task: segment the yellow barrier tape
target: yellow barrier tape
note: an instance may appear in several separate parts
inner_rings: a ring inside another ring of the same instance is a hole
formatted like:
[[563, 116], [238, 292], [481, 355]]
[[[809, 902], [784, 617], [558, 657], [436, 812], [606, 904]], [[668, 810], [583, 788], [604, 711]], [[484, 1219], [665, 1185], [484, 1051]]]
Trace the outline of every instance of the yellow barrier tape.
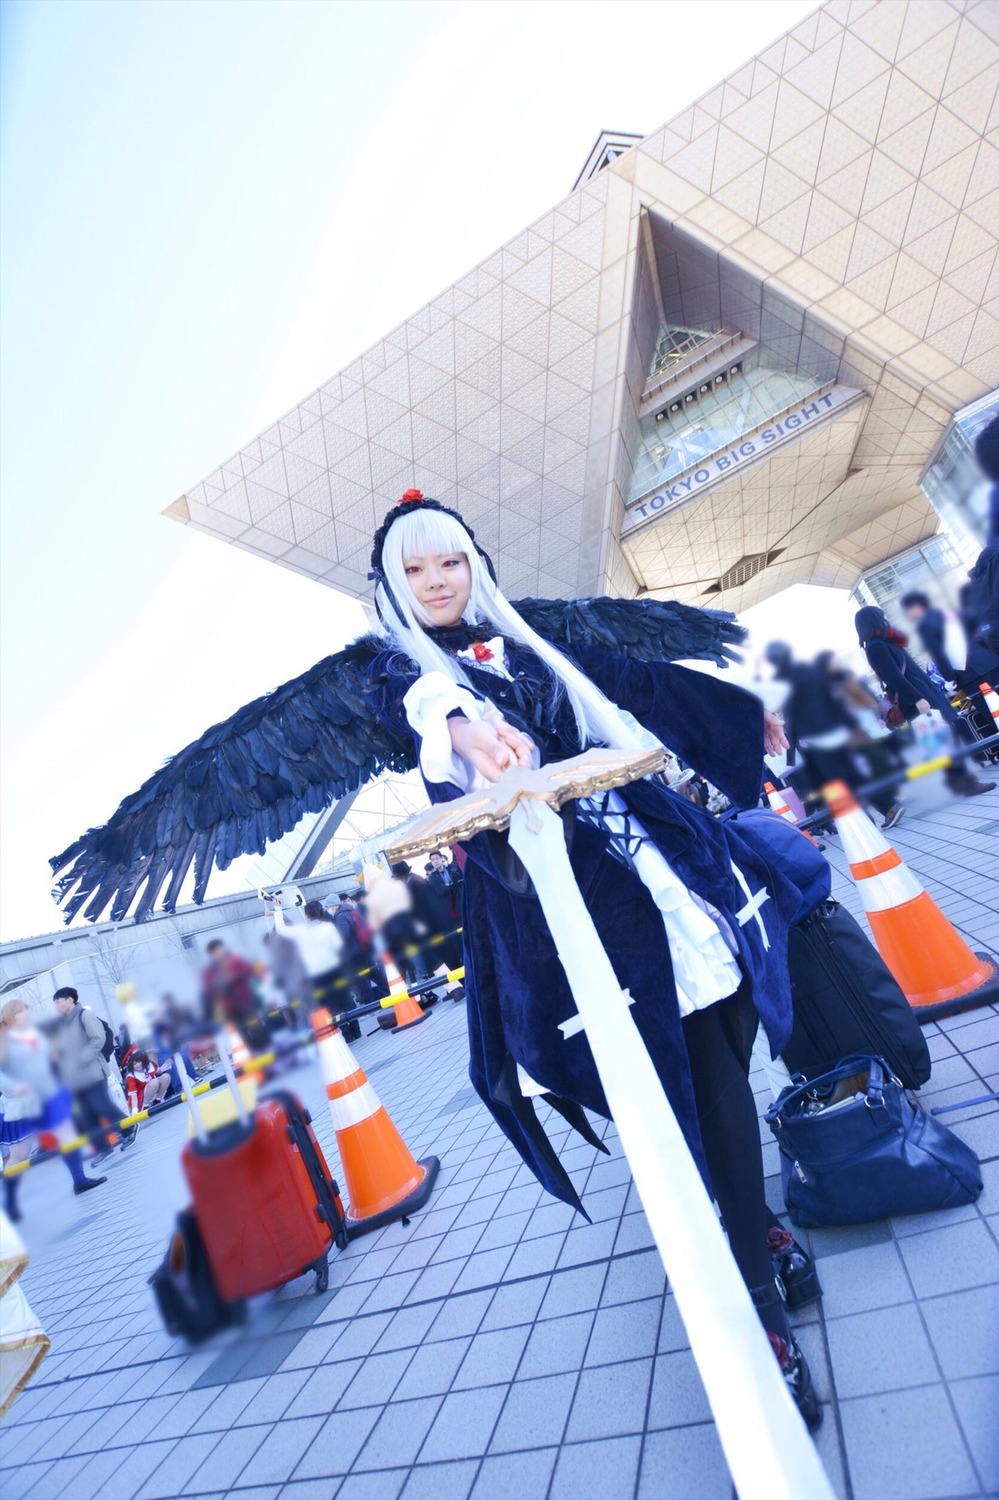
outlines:
[[[320, 1002], [328, 996], [330, 990], [345, 990], [357, 979], [366, 977], [375, 972], [371, 966], [351, 972], [351, 976], [337, 978], [324, 987], [314, 987], [312, 993], [313, 1000]], [[447, 941], [450, 937], [459, 936], [463, 930], [461, 926], [451, 932], [430, 936], [426, 941], [425, 946], [438, 946]], [[293, 1000], [286, 1006], [266, 1011], [267, 1017], [278, 1018], [284, 1010], [299, 1008], [301, 1002], [297, 1000]], [[402, 951], [404, 957], [418, 957], [421, 951], [420, 946], [412, 945]], [[408, 995], [399, 995], [398, 1000], [409, 998]], [[386, 1001], [378, 1002], [384, 1006]]]
[[924, 762], [909, 768], [906, 772], [906, 780], [911, 781], [932, 773], [949, 768], [953, 764], [951, 756], [942, 756], [935, 759]]
[[[79, 1134], [58, 1145], [51, 1156], [47, 1154], [37, 1161], [31, 1158], [6, 1166], [0, 1173], [1, 1177], [15, 1176], [46, 1160], [55, 1159], [56, 1155], [67, 1155], [76, 1150], [81, 1150], [92, 1143], [91, 1135]], [[125, 1130], [149, 1119], [151, 1114], [147, 1108], [100, 1127], [92, 1134], [98, 1138], [113, 1131]], [[250, 1067], [268, 1066], [275, 1061], [275, 1054], [271, 1052], [252, 1060]], [[211, 1082], [203, 1081], [193, 1087], [192, 1093], [196, 1096], [211, 1091]], [[177, 1096], [178, 1102], [185, 1100], [186, 1094], [182, 1093]], [[235, 1071], [240, 1074], [247, 1070], [241, 1068]]]
[[[388, 1009], [410, 998], [421, 999], [420, 995], [413, 996], [407, 991], [402, 991], [380, 999], [377, 1003], [381, 1008]], [[445, 975], [432, 976], [439, 983], [449, 983], [460, 982], [465, 977], [465, 967], [461, 967], [447, 971]], [[435, 986], [430, 985], [427, 989], [431, 989]]]

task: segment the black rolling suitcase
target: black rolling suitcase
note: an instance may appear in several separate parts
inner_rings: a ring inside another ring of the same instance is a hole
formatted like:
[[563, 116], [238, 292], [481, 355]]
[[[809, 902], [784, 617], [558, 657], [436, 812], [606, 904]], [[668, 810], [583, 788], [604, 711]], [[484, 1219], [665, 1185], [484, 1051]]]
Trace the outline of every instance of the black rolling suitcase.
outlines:
[[789, 960], [794, 1018], [792, 1035], [781, 1056], [790, 1071], [811, 1078], [830, 1070], [842, 1057], [867, 1052], [884, 1057], [905, 1088], [919, 1089], [930, 1077], [931, 1063], [924, 1033], [897, 982], [860, 926], [835, 900], [829, 900], [789, 931]]

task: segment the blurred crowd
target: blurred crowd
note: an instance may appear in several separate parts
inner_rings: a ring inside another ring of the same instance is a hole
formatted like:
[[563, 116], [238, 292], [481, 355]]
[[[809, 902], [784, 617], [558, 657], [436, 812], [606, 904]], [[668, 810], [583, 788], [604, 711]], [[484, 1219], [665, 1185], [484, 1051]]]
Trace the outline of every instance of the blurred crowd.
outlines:
[[[461, 966], [460, 907], [461, 869], [445, 851], [434, 851], [421, 876], [407, 864], [366, 868], [365, 882], [327, 901], [309, 900], [295, 887], [265, 894], [267, 963], [253, 961], [217, 935], [206, 944], [198, 994], [185, 1000], [167, 992], [152, 1007], [130, 1001], [120, 1005], [124, 1018], [116, 1030], [69, 985], [56, 990], [45, 1019], [35, 1020], [27, 1001], [15, 996], [0, 1003], [0, 1149], [5, 1170], [27, 1162], [38, 1149], [59, 1148], [77, 1196], [107, 1182], [94, 1170], [135, 1146], [141, 1125], [121, 1126], [120, 1120], [144, 1110], [154, 1113], [182, 1089], [176, 1055], [191, 1078], [202, 1076], [217, 1065], [221, 1031], [231, 1049], [238, 1039], [252, 1055], [267, 1052], [288, 1032], [278, 1051], [294, 1055], [297, 1031], [311, 1031], [309, 1016], [315, 1003], [327, 1004], [339, 1013], [381, 1001], [400, 978], [408, 987], [426, 985], [419, 1002], [429, 1007], [447, 990], [451, 999], [463, 998], [463, 989], [446, 975]], [[20, 1172], [4, 1173], [4, 1209], [13, 1221], [20, 1219]], [[294, 937], [314, 933], [322, 923], [322, 943], [297, 944]], [[391, 1009], [378, 1014], [378, 1025], [390, 1028], [396, 1019]], [[358, 1020], [343, 1024], [349, 1039], [359, 1035]], [[87, 1143], [66, 1150], [83, 1135]]]

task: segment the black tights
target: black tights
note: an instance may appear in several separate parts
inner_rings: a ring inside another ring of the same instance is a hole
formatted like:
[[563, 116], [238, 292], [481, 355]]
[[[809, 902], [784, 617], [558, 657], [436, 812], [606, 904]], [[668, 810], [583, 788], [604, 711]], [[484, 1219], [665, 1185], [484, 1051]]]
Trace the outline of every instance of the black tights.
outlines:
[[[757, 1013], [743, 987], [735, 996], [685, 1017], [683, 1024], [705, 1157], [734, 1258], [750, 1290], [774, 1285], [774, 1275], [767, 1246], [767, 1228], [779, 1222], [766, 1205], [757, 1109], [749, 1081], [749, 1063], [758, 1023]], [[765, 1328], [786, 1338], [790, 1335], [786, 1315], [780, 1301], [772, 1301], [758, 1310]]]

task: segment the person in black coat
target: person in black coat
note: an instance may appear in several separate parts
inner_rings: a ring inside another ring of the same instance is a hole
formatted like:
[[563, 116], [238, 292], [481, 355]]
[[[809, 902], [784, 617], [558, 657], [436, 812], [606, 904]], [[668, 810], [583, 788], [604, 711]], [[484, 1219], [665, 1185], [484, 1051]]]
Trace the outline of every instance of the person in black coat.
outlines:
[[[870, 666], [882, 684], [886, 693], [897, 705], [907, 720], [935, 708], [950, 726], [956, 738], [968, 742], [970, 731], [952, 706], [946, 692], [936, 686], [907, 651], [908, 637], [891, 626], [883, 610], [873, 606], [864, 606], [855, 615], [858, 638]], [[993, 789], [994, 783], [980, 782], [965, 765], [954, 765], [944, 773], [949, 788], [959, 795], [973, 796]]]
[[[828, 668], [827, 653], [823, 653], [812, 663], [796, 661], [789, 646], [781, 642], [772, 642], [765, 653], [775, 669], [775, 678], [788, 684], [789, 694], [783, 706], [786, 733], [791, 745], [787, 761], [792, 765], [795, 753], [800, 751], [812, 790], [817, 791], [829, 781], [843, 781], [856, 792], [864, 780], [851, 749], [858, 732], [857, 721], [844, 704], [837, 690], [837, 680]], [[882, 815], [884, 828], [892, 827], [901, 819], [904, 809], [890, 790], [874, 796], [870, 801]]]
[[954, 683], [962, 692], [976, 694], [983, 679], [991, 684], [999, 681], [999, 654], [965, 630], [965, 621], [961, 621], [963, 660], [956, 654], [953, 659], [948, 651], [947, 630], [947, 619], [943, 610], [932, 605], [930, 598], [922, 591], [912, 591], [901, 597], [900, 606], [915, 629], [926, 652], [945, 680]]
[[445, 904], [453, 926], [460, 924], [461, 914], [461, 871], [456, 861], [448, 861], [442, 850], [433, 850], [427, 868], [427, 882]]
[[[461, 967], [462, 953], [460, 941], [451, 935], [454, 924], [447, 895], [441, 892], [430, 881], [417, 875], [405, 861], [392, 866], [392, 875], [405, 881], [411, 893], [415, 917], [425, 930], [423, 941], [423, 958], [429, 972], [433, 973], [442, 961], [450, 969]], [[441, 942], [430, 941], [443, 937]]]

